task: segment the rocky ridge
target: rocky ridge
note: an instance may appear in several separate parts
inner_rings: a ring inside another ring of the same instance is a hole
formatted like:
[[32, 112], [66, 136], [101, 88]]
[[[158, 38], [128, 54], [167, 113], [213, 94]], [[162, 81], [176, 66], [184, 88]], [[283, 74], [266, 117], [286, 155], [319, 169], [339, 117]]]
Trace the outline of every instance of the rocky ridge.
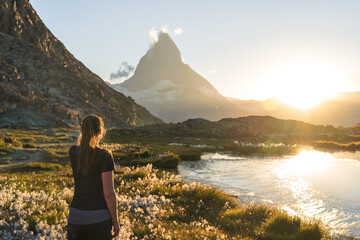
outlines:
[[342, 138], [351, 134], [353, 130], [349, 129], [340, 129], [332, 126], [316, 125], [300, 121], [279, 119], [269, 116], [246, 116], [248, 117], [230, 118], [225, 118], [218, 121], [210, 121], [202, 118], [190, 119], [182, 122], [166, 124], [160, 126], [150, 125], [132, 128], [114, 129], [112, 133], [123, 135], [128, 135], [133, 136], [137, 135], [167, 137], [175, 137], [212, 138], [238, 139], [243, 137], [253, 139], [258, 137], [262, 138], [271, 137], [279, 138], [286, 137], [292, 137], [298, 142], [311, 140], [312, 138], [329, 140]]
[[[161, 120], [153, 116], [143, 107], [139, 105], [131, 98], [127, 97], [111, 88], [99, 77], [93, 73], [74, 57], [56, 37], [47, 28], [36, 13], [28, 0], [1, 0], [0, 5], [0, 88], [0, 102], [3, 114], [10, 110], [16, 109], [27, 112], [51, 115], [59, 121], [68, 124], [76, 124], [86, 114], [98, 114], [103, 117], [107, 127], [124, 127], [151, 124], [162, 124]], [[0, 123], [0, 127], [17, 127], [11, 124], [11, 118], [6, 125]]]

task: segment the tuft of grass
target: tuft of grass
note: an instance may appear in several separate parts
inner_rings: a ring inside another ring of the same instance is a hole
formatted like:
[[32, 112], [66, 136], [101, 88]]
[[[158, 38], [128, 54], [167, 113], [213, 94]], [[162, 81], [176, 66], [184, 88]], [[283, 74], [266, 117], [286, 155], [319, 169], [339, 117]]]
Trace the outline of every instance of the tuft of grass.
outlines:
[[280, 237], [278, 238], [285, 237], [296, 236], [300, 229], [300, 224], [301, 222], [299, 218], [281, 214], [270, 219], [269, 221], [266, 225], [264, 229], [265, 231], [265, 235], [271, 236], [275, 236]]
[[194, 220], [200, 217], [204, 218], [210, 222], [215, 222], [218, 218], [219, 214], [228, 207], [234, 207], [238, 205], [234, 198], [227, 194], [222, 192], [215, 188], [205, 187], [201, 185], [194, 188], [187, 190], [182, 191], [181, 195], [175, 200], [175, 204], [178, 204], [184, 206], [184, 213], [187, 220]]
[[264, 206], [258, 205], [253, 205], [243, 208], [238, 208], [230, 209], [222, 213], [221, 217], [219, 219], [219, 227], [233, 235], [239, 234], [242, 236], [250, 236], [255, 238], [259, 235], [258, 231], [259, 229], [273, 213], [273, 209]]
[[314, 223], [314, 224], [307, 223], [303, 221], [298, 217], [290, 216], [284, 213], [279, 213], [271, 218], [264, 226], [263, 239], [270, 240], [274, 239], [279, 240], [300, 240], [304, 239], [319, 240], [325, 235], [323, 231], [318, 224]]
[[147, 173], [145, 171], [139, 170], [138, 171], [127, 173], [122, 176], [122, 180], [123, 179], [127, 181], [132, 181], [140, 179], [144, 179], [147, 175]]

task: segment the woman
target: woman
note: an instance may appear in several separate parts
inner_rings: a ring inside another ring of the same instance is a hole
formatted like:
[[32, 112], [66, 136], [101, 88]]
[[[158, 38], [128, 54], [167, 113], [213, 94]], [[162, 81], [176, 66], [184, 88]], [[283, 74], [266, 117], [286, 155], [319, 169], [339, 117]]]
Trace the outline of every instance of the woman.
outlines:
[[[71, 147], [69, 152], [75, 185], [74, 196], [70, 208], [67, 231], [69, 239], [73, 240], [78, 239], [99, 239], [104, 240], [116, 237], [119, 233], [119, 225], [117, 216], [116, 197], [114, 189], [113, 178], [114, 163], [112, 155], [108, 150], [99, 148], [98, 145], [105, 133], [104, 125], [101, 117], [94, 115], [90, 115], [83, 120], [81, 126], [81, 131], [78, 140], [78, 144]], [[113, 226], [113, 234], [110, 233]]]

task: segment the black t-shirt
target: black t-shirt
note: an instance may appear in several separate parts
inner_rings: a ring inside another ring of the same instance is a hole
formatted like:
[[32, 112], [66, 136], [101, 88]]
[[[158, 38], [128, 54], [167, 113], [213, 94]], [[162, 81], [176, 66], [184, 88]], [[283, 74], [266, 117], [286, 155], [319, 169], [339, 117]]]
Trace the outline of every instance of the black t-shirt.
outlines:
[[107, 209], [107, 205], [104, 196], [103, 192], [102, 177], [102, 172], [105, 172], [114, 170], [114, 163], [113, 156], [107, 150], [98, 148], [95, 149], [95, 154], [93, 162], [89, 170], [87, 175], [83, 175], [81, 171], [76, 171], [77, 167], [77, 157], [79, 149], [79, 146], [73, 145], [69, 150], [69, 154], [71, 162], [75, 184], [75, 188], [74, 195], [72, 202], [70, 206], [77, 209], [84, 210], [90, 210]]

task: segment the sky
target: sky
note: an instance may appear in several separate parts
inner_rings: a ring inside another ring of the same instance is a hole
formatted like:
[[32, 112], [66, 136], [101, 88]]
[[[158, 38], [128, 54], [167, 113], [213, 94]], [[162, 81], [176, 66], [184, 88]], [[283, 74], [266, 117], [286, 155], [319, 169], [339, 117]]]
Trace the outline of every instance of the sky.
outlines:
[[101, 1], [89, 0], [30, 0], [31, 4], [45, 24], [76, 58], [82, 62], [92, 71], [105, 80], [110, 80], [110, 75], [118, 70], [123, 61], [135, 66], [152, 45], [148, 32], [152, 29], [159, 31], [162, 26], [166, 26], [170, 35], [180, 50], [184, 62], [205, 78], [224, 96], [237, 98], [262, 100], [273, 97], [296, 101], [308, 95], [311, 102], [332, 97], [335, 92], [360, 90], [360, 1], [354, 0], [335, 1], [331, 0], [278, 1], [258, 0], [247, 1], [237, 0], [198, 0], [194, 1], [144, 0], [121, 1], [117, 0], [105, 0]]

